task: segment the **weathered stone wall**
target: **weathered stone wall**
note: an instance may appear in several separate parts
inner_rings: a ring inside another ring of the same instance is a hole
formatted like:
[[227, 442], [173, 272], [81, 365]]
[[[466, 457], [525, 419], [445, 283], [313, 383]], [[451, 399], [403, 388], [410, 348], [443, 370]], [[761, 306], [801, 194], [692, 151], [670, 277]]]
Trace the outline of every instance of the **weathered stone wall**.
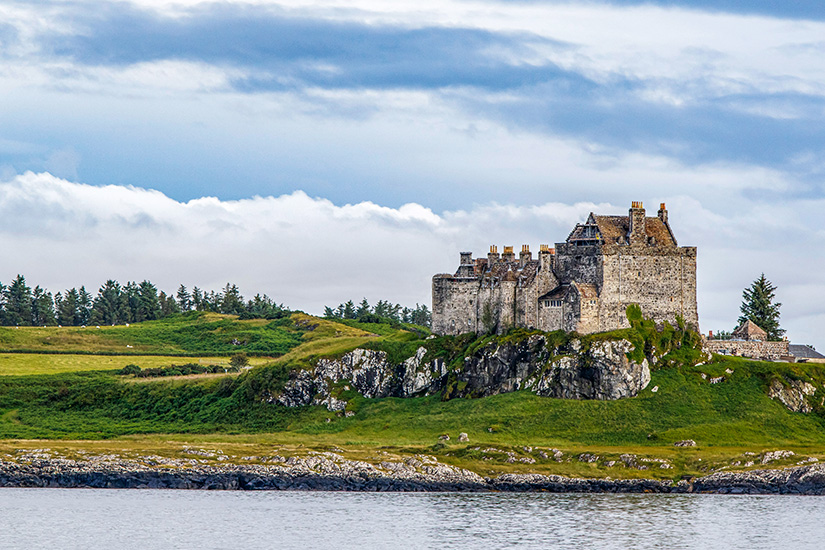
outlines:
[[603, 264], [599, 247], [593, 246], [576, 246], [563, 243], [556, 243], [555, 272], [560, 284], [568, 284], [574, 281], [581, 283], [591, 284], [601, 287], [604, 276], [603, 271]]
[[432, 315], [432, 331], [437, 334], [456, 334], [479, 331], [477, 310], [479, 298], [479, 281], [475, 278], [459, 278], [448, 275], [438, 275], [433, 278], [432, 289], [433, 294]]
[[[499, 255], [493, 248], [486, 259], [472, 261], [470, 253], [462, 253], [460, 265], [455, 275], [436, 275], [433, 280], [433, 331], [437, 334], [490, 331], [494, 328], [500, 333], [513, 326], [591, 333], [629, 327], [625, 312], [629, 304], [639, 304], [643, 315], [659, 323], [668, 322], [675, 325], [679, 316], [695, 329], [699, 330], [696, 289], [696, 247], [677, 247], [669, 227], [661, 224], [667, 219], [666, 210], [660, 210], [659, 218], [646, 219], [639, 202], [630, 210], [630, 238], [621, 232], [621, 218], [612, 228], [611, 241], [606, 228], [604, 240], [593, 238], [593, 225], [577, 227], [565, 243], [557, 243], [555, 252], [543, 247], [538, 262], [526, 262], [527, 251], [518, 262], [509, 247], [505, 255]], [[662, 229], [657, 235], [645, 236], [645, 224]], [[544, 305], [550, 292], [555, 300], [562, 300], [561, 307]], [[584, 235], [583, 240], [574, 234]]]
[[781, 358], [789, 356], [789, 342], [785, 341], [774, 342], [770, 341], [715, 340], [707, 340], [702, 344], [705, 350], [712, 353], [745, 357], [757, 359], [777, 360]]
[[602, 255], [604, 279], [600, 294], [601, 304], [599, 330], [629, 327], [629, 323], [626, 317], [626, 307], [631, 304], [638, 304], [645, 316], [659, 323], [666, 321], [675, 325], [677, 314], [698, 331], [698, 316], [696, 296], [696, 249], [692, 247], [662, 247], [643, 244], [636, 246], [604, 246]]

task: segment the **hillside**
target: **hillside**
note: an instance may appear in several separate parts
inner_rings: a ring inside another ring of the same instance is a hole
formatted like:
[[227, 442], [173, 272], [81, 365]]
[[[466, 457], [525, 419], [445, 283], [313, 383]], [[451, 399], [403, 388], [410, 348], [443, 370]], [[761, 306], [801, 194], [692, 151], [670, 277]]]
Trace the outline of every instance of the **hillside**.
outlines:
[[[651, 382], [637, 397], [608, 401], [551, 399], [524, 390], [481, 398], [445, 399], [445, 394], [411, 398], [366, 399], [347, 387], [339, 390], [347, 400], [347, 414], [332, 412], [321, 406], [283, 407], [266, 398], [285, 384], [294, 369], [309, 368], [318, 357], [339, 357], [357, 347], [382, 350], [396, 362], [409, 357], [421, 347], [453, 364], [480, 347], [529, 336], [518, 332], [500, 338], [446, 337], [423, 339], [423, 333], [384, 324], [338, 323], [301, 314], [275, 322], [242, 321], [226, 316], [192, 314], [128, 327], [3, 329], [0, 335], [0, 407], [0, 452], [47, 446], [69, 454], [93, 450], [112, 452], [147, 452], [178, 456], [186, 445], [205, 445], [236, 457], [269, 453], [275, 445], [286, 454], [335, 448], [354, 458], [378, 460], [381, 453], [409, 454], [427, 452], [444, 461], [482, 472], [525, 471], [573, 475], [671, 478], [759, 462], [767, 450], [789, 450], [795, 453], [772, 463], [789, 464], [807, 457], [825, 458], [824, 394], [825, 374], [821, 365], [769, 363], [723, 358], [698, 366], [676, 360], [686, 347], [677, 348], [651, 372]], [[252, 368], [242, 372], [142, 378], [117, 373], [128, 363], [147, 369], [188, 363], [227, 365], [232, 352], [253, 353]], [[810, 383], [817, 393], [807, 398], [812, 413], [793, 412], [767, 395], [770, 385], [798, 381]], [[697, 447], [674, 447], [674, 441], [695, 439]], [[647, 468], [645, 460], [669, 465], [665, 468]], [[468, 434], [469, 442], [457, 441], [461, 432]], [[637, 347], [654, 345], [647, 339]]]

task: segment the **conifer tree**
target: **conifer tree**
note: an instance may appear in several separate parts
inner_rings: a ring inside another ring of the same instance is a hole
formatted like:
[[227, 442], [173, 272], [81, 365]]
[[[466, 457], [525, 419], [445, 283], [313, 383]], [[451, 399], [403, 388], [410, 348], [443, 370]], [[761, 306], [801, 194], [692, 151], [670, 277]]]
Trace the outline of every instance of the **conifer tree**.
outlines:
[[769, 340], [780, 340], [785, 331], [779, 327], [780, 308], [782, 304], [774, 301], [776, 287], [762, 274], [751, 286], [743, 291], [743, 302], [740, 308], [742, 314], [737, 321], [740, 325], [748, 320], [752, 321], [766, 332]]

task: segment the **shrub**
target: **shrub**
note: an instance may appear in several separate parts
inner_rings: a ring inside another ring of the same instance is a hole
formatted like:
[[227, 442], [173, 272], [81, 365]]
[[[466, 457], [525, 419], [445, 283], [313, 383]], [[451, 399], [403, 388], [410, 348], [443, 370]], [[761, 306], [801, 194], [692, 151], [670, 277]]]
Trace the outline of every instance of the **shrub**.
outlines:
[[118, 375], [137, 375], [141, 372], [141, 368], [135, 364], [129, 364], [124, 367], [118, 371]]
[[246, 353], [241, 352], [232, 355], [230, 359], [230, 364], [234, 369], [236, 371], [240, 370], [240, 368], [245, 367], [249, 365], [249, 359]]

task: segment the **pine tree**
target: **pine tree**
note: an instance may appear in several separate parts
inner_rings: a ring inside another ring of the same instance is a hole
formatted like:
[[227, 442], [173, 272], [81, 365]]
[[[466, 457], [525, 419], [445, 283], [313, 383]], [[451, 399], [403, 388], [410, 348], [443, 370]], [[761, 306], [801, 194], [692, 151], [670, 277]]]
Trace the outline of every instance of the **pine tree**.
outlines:
[[198, 311], [203, 310], [203, 292], [195, 285], [192, 292], [192, 308]]
[[90, 324], [92, 314], [93, 300], [92, 296], [86, 291], [85, 286], [81, 286], [78, 292], [77, 310], [74, 325], [77, 326], [84, 326]]
[[32, 324], [38, 326], [56, 325], [54, 302], [52, 294], [39, 286], [36, 286], [32, 293], [31, 308], [31, 314]]
[[[77, 322], [79, 319], [79, 295], [77, 290], [73, 288], [66, 291], [65, 295], [57, 294], [56, 298], [56, 306], [59, 324], [65, 326], [71, 326], [81, 324]], [[59, 301], [57, 297], [60, 297]]]
[[233, 284], [227, 283], [222, 294], [222, 297], [219, 301], [220, 313], [239, 315], [245, 311], [245, 306], [243, 298], [237, 286]]
[[370, 305], [365, 296], [360, 303], [356, 311], [356, 317], [360, 318], [361, 317], [369, 314], [371, 311]]
[[782, 304], [773, 302], [776, 288], [762, 273], [759, 279], [755, 280], [750, 287], [743, 291], [743, 302], [740, 308], [742, 315], [737, 321], [740, 325], [748, 320], [752, 321], [766, 332], [769, 340], [775, 341], [780, 340], [785, 331], [779, 327], [780, 308]]
[[192, 309], [192, 298], [187, 289], [182, 283], [177, 290], [177, 303], [179, 307], [182, 312], [186, 312]]
[[27, 286], [25, 279], [22, 275], [18, 275], [4, 290], [6, 317], [4, 324], [15, 326], [30, 326], [32, 323], [32, 312], [31, 307], [32, 293], [31, 288]]
[[99, 290], [92, 309], [92, 318], [96, 323], [109, 325], [122, 324], [129, 321], [129, 306], [127, 301], [127, 297], [122, 288], [116, 280], [107, 280]]

